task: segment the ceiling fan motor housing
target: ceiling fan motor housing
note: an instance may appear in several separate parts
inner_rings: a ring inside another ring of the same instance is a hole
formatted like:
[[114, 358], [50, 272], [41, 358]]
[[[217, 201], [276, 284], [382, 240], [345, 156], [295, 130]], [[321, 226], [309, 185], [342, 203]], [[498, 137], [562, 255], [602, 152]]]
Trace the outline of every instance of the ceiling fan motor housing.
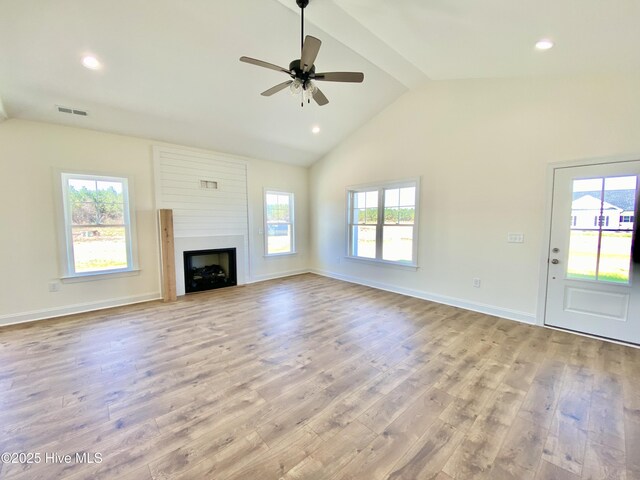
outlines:
[[315, 65], [312, 66], [310, 70], [305, 73], [301, 67], [300, 60], [295, 60], [290, 63], [289, 68], [290, 72], [292, 72], [292, 76], [301, 80], [304, 85], [307, 81], [315, 77]]

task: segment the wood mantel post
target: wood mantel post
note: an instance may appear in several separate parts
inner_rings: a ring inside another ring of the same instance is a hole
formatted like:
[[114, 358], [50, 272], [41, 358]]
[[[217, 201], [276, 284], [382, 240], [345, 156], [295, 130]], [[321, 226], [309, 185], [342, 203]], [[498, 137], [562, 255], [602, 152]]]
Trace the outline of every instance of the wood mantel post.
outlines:
[[176, 272], [175, 263], [174, 240], [173, 217], [173, 213], [171, 209], [159, 209], [159, 217], [161, 241], [160, 244], [161, 248], [162, 278], [162, 293], [164, 302], [171, 302], [176, 301], [177, 297], [176, 290]]

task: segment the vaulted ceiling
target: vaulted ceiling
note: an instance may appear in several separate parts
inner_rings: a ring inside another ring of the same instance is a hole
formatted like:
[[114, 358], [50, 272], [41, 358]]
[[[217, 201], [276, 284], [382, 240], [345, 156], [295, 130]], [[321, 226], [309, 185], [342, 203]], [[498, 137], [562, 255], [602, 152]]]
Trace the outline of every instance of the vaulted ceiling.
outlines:
[[[519, 1], [501, 0], [312, 0], [306, 11], [306, 32], [321, 39], [323, 44], [316, 63], [319, 71], [361, 71], [366, 74], [364, 84], [323, 83], [321, 87], [331, 102], [326, 106], [307, 105], [303, 108], [286, 90], [266, 99], [258, 94], [287, 78], [281, 73], [238, 62], [242, 54], [287, 67], [299, 54], [300, 16], [294, 0], [19, 0], [0, 0], [0, 115], [71, 125], [148, 138], [301, 165], [310, 165], [407, 90], [420, 87], [431, 80], [603, 73], [640, 71], [640, 1], [564, 0]], [[84, 68], [79, 60], [88, 53], [97, 56], [103, 67], [95, 71]], [[542, 53], [532, 47], [539, 38], [553, 39], [556, 48]], [[87, 118], [57, 112], [56, 105], [89, 111]], [[322, 131], [314, 135], [310, 129], [317, 125]]]

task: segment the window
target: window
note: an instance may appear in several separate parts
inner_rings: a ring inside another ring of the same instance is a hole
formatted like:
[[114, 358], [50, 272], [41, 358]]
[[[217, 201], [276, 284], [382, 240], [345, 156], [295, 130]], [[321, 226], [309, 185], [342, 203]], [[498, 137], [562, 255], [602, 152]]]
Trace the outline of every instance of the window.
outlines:
[[134, 262], [132, 222], [129, 199], [129, 183], [127, 178], [61, 173], [64, 222], [65, 252], [66, 256], [65, 269], [65, 276], [70, 277], [135, 270]]
[[634, 217], [632, 214], [631, 216], [627, 215], [621, 215], [620, 217], [620, 221], [621, 223], [625, 223], [634, 222]]
[[266, 255], [278, 255], [295, 253], [294, 232], [294, 193], [270, 191], [265, 191], [265, 223]]
[[417, 265], [416, 257], [417, 245], [416, 231], [417, 217], [418, 181], [414, 180], [377, 186], [349, 189], [348, 194], [348, 255], [353, 257], [413, 266]]
[[609, 226], [609, 216], [605, 216], [601, 215], [599, 216], [595, 216], [594, 219], [594, 226], [596, 227], [600, 227]]

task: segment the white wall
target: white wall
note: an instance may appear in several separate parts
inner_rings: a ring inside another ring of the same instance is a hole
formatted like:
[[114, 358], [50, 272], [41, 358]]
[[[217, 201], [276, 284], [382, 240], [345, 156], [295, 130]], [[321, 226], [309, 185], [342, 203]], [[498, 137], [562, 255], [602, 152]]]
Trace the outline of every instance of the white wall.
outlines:
[[[640, 153], [640, 76], [604, 77], [520, 80], [473, 80], [432, 82], [423, 89], [406, 94], [350, 137], [311, 169], [312, 268], [321, 273], [527, 321], [535, 320], [544, 219], [546, 166], [549, 162]], [[418, 260], [420, 268], [416, 271], [366, 264], [345, 258], [345, 188], [350, 185], [407, 178], [422, 176]], [[506, 244], [507, 232], [525, 233], [525, 244]], [[482, 280], [481, 289], [471, 286], [474, 276]]]
[[[152, 147], [160, 143], [148, 140], [50, 124], [11, 119], [0, 124], [0, 325], [160, 297], [159, 257], [152, 160]], [[56, 216], [53, 172], [55, 168], [99, 173], [128, 175], [134, 178], [139, 260], [141, 271], [138, 275], [74, 283], [62, 283], [58, 292], [48, 292], [48, 283], [59, 278]], [[308, 233], [307, 193], [308, 169], [247, 158], [249, 174], [248, 180], [250, 267], [249, 281], [283, 275], [306, 268]], [[297, 203], [299, 255], [275, 259], [262, 259], [262, 242], [257, 229], [262, 221], [262, 189], [273, 187], [295, 191]]]
[[[250, 269], [253, 273], [252, 278], [255, 281], [308, 271], [309, 263], [309, 168], [294, 167], [268, 162], [253, 163], [248, 172], [248, 191], [250, 206], [249, 212], [250, 250]], [[264, 230], [264, 215], [263, 200], [264, 190], [272, 190], [290, 192], [294, 193], [294, 202], [296, 254], [292, 255], [266, 257]]]

